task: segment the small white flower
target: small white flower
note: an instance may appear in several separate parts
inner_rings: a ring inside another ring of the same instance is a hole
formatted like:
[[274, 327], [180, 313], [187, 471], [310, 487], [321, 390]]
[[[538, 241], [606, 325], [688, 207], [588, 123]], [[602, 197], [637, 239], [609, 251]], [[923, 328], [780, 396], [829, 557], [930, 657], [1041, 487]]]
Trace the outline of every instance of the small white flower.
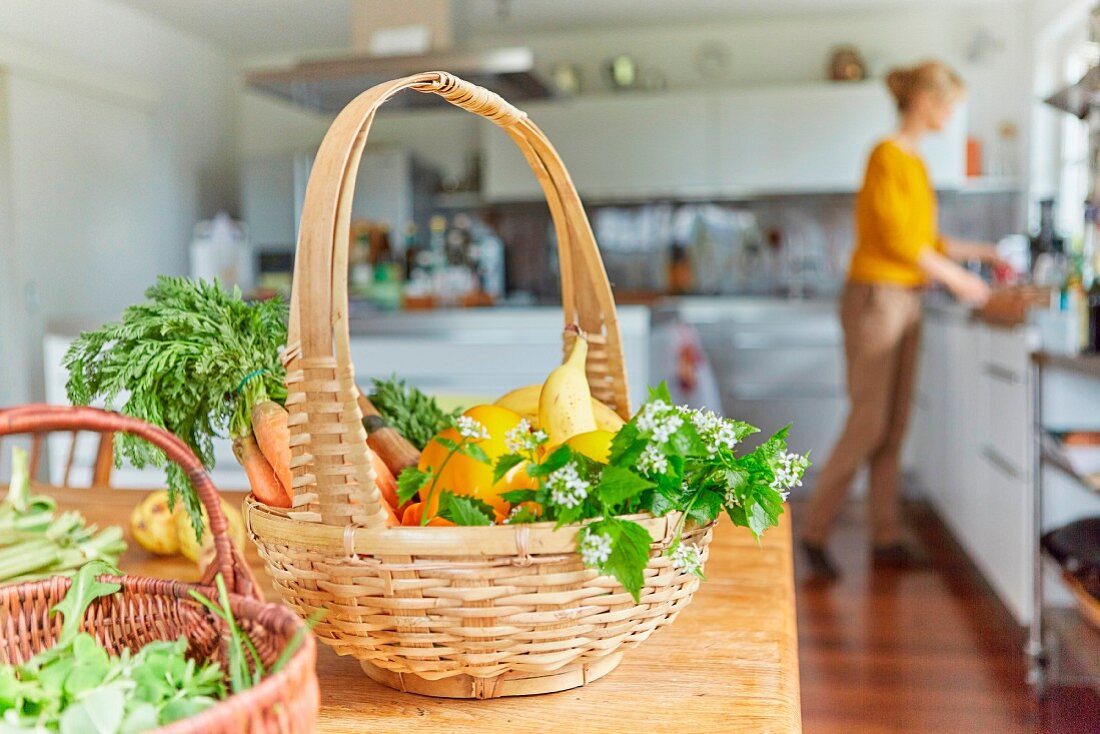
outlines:
[[655, 400], [645, 405], [640, 412], [636, 421], [636, 426], [641, 434], [650, 438], [659, 443], [665, 443], [683, 424], [683, 420], [678, 409], [674, 408], [662, 400]]
[[546, 486], [550, 491], [551, 501], [555, 504], [568, 508], [572, 508], [581, 504], [587, 496], [591, 486], [589, 482], [580, 477], [576, 463], [572, 462], [553, 472], [547, 477]]
[[688, 573], [697, 574], [700, 572], [702, 565], [702, 552], [697, 546], [681, 543], [675, 547], [669, 555], [672, 567], [675, 569], [682, 569]]
[[645, 475], [663, 474], [667, 471], [668, 463], [666, 455], [660, 449], [656, 444], [648, 444], [638, 460], [638, 468]]
[[773, 468], [774, 478], [770, 485], [771, 488], [780, 494], [783, 500], [787, 500], [791, 489], [802, 485], [802, 479], [810, 462], [803, 456], [783, 451], [777, 458], [777, 465]]
[[474, 440], [488, 439], [490, 437], [488, 431], [483, 424], [468, 416], [458, 416], [456, 423], [457, 429], [460, 435], [464, 438]]
[[526, 419], [522, 419], [516, 426], [505, 434], [506, 447], [509, 452], [518, 454], [531, 453], [548, 440], [547, 434], [541, 430], [532, 432], [530, 423]]
[[710, 410], [692, 411], [691, 418], [692, 422], [711, 455], [715, 454], [721, 449], [731, 450], [738, 444], [735, 422], [722, 419]]
[[599, 566], [603, 564], [609, 559], [612, 548], [612, 539], [606, 534], [593, 532], [587, 528], [580, 544], [580, 552], [584, 566]]
[[725, 492], [724, 502], [727, 507], [737, 507], [741, 506], [741, 501], [732, 488], [728, 487]]

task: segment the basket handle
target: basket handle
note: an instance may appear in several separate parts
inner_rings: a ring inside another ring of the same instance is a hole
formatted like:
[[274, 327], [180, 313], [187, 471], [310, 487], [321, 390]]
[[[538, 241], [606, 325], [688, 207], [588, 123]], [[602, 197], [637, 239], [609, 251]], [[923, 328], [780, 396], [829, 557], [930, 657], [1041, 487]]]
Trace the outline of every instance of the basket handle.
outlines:
[[347, 311], [348, 244], [352, 196], [359, 164], [374, 115], [386, 100], [405, 89], [437, 94], [453, 104], [495, 122], [513, 139], [530, 165], [544, 193], [557, 234], [565, 324], [578, 324], [590, 340], [587, 374], [594, 395], [627, 417], [629, 407], [620, 333], [612, 293], [588, 220], [573, 184], [553, 146], [526, 115], [498, 95], [445, 72], [425, 72], [378, 85], [357, 97], [337, 116], [319, 148], [307, 186], [297, 247], [287, 349], [283, 358], [286, 363], [295, 500], [298, 518], [338, 525], [383, 526], [385, 519], [356, 400]]
[[164, 429], [134, 418], [96, 408], [37, 404], [0, 410], [0, 436], [11, 434], [77, 430], [118, 433], [127, 433], [141, 438], [163, 451], [169, 461], [176, 463], [186, 472], [190, 482], [207, 511], [214, 544], [215, 556], [202, 575], [202, 584], [211, 584], [216, 574], [221, 573], [229, 589], [238, 594], [261, 599], [262, 595], [251, 571], [229, 538], [226, 517], [222, 511], [219, 493], [205, 469], [193, 452], [181, 439]]

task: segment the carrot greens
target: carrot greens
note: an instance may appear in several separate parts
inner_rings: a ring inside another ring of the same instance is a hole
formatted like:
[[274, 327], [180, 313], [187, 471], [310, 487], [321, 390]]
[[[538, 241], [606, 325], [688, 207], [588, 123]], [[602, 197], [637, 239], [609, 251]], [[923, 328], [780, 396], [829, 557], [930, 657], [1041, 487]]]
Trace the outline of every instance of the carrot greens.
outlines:
[[[71, 346], [64, 360], [69, 373], [66, 393], [74, 404], [86, 405], [100, 399], [110, 408], [165, 428], [187, 443], [208, 469], [214, 466], [213, 438], [217, 436], [243, 437], [251, 434], [250, 412], [253, 405], [266, 400], [285, 402], [284, 371], [278, 355], [286, 340], [286, 308], [280, 301], [246, 302], [237, 288], [227, 292], [219, 283], [163, 276], [146, 293], [146, 302], [127, 308], [119, 321], [82, 334]], [[136, 466], [166, 466], [170, 503], [182, 498], [199, 538], [202, 532], [201, 507], [182, 468], [166, 461], [162, 452], [138, 437], [121, 435], [116, 445], [116, 460], [126, 458]]]

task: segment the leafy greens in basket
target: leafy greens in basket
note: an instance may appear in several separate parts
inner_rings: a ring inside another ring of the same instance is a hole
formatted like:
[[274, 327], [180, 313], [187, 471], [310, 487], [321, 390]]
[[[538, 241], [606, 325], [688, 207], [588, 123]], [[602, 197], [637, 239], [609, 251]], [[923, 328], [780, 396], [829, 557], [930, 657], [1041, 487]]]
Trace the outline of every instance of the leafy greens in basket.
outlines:
[[[809, 464], [808, 458], [787, 451], [786, 427], [743, 456], [736, 453], [742, 439], [759, 430], [745, 422], [723, 419], [710, 411], [674, 406], [665, 385], [651, 391], [646, 404], [613, 438], [607, 463], [597, 461], [566, 445], [548, 451], [546, 434], [523, 421], [506, 437], [511, 453], [499, 457], [494, 464], [495, 482], [520, 466], [537, 482], [538, 488], [513, 490], [500, 496], [513, 506], [506, 524], [552, 521], [559, 526], [584, 522], [578, 545], [584, 564], [616, 578], [638, 600], [653, 539], [642, 525], [623, 516], [644, 512], [657, 516], [681, 513], [672, 545], [664, 551], [673, 566], [701, 576], [702, 556], [700, 548], [679, 540], [687, 523], [702, 526], [715, 521], [723, 510], [735, 525], [748, 528], [756, 537], [777, 523], [790, 490], [799, 485]], [[431, 473], [408, 468], [399, 477], [399, 501], [406, 502], [419, 492], [426, 503], [438, 496], [439, 516], [458, 525], [493, 525], [493, 508], [481, 501], [440, 488]], [[452, 455], [459, 452], [477, 461], [490, 462], [478, 445], [485, 428], [468, 424], [459, 441], [436, 438]]]
[[120, 584], [98, 580], [99, 575], [118, 574], [117, 569], [99, 560], [80, 568], [63, 600], [50, 611], [64, 615], [62, 627], [57, 643], [20, 665], [0, 665], [0, 732], [28, 731], [67, 734], [131, 734], [151, 730], [197, 714], [216, 704], [231, 692], [239, 692], [259, 683], [263, 676], [279, 671], [301, 643], [304, 629], [292, 639], [272, 667], [265, 670], [250, 638], [234, 621], [222, 576], [216, 576], [220, 604], [192, 590], [192, 596], [228, 625], [228, 672], [216, 662], [201, 663], [187, 657], [188, 642], [185, 636], [173, 641], [153, 641], [134, 652], [127, 650], [112, 657], [89, 633], [80, 631], [80, 622], [93, 600], [118, 592]]
[[[214, 467], [213, 438], [227, 434], [232, 438], [251, 436], [250, 413], [253, 405], [269, 400], [285, 402], [284, 372], [278, 353], [286, 341], [286, 308], [280, 301], [246, 302], [238, 289], [227, 291], [219, 284], [162, 275], [146, 293], [147, 302], [127, 308], [119, 321], [82, 334], [71, 346], [64, 360], [69, 373], [67, 392], [72, 403], [85, 406], [100, 398], [108, 407], [169, 430], [188, 444], [208, 469]], [[124, 457], [137, 466], [166, 466], [170, 501], [182, 500], [201, 539], [202, 523], [200, 504], [180, 466], [167, 462], [161, 451], [137, 436], [119, 435], [115, 457]]]

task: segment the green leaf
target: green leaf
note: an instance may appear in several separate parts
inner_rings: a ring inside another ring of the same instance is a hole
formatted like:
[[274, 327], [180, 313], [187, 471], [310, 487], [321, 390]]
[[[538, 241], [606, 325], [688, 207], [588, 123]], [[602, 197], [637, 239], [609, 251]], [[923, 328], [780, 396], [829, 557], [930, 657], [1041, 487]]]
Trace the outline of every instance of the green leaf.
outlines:
[[772, 524], [773, 524], [766, 510], [754, 499], [746, 504], [746, 508], [748, 527], [757, 538]]
[[157, 728], [159, 724], [157, 707], [150, 703], [139, 703], [128, 711], [120, 727], [120, 734], [139, 734]]
[[418, 492], [430, 482], [432, 474], [430, 469], [426, 472], [419, 471], [416, 467], [410, 466], [403, 469], [397, 480], [397, 492], [399, 503], [403, 504], [409, 501], [416, 496]]
[[662, 401], [670, 405], [674, 405], [666, 382], [662, 381], [657, 387], [650, 386], [648, 392], [647, 403], [657, 401]]
[[717, 518], [721, 511], [724, 503], [724, 494], [711, 490], [700, 490], [695, 497], [688, 516], [698, 524], [703, 525], [710, 523]]
[[492, 466], [492, 460], [480, 445], [473, 443], [467, 443], [459, 450], [464, 454], [478, 462], [487, 465]]
[[527, 467], [527, 474], [533, 478], [542, 478], [561, 468], [574, 459], [574, 451], [568, 446], [562, 445], [550, 454], [544, 461], [539, 464]]
[[435, 436], [433, 440], [436, 443], [442, 446], [449, 451], [456, 451], [459, 447], [459, 443], [452, 439], [442, 436]]
[[517, 505], [526, 502], [531, 502], [536, 501], [537, 490], [527, 489], [520, 489], [504, 492], [499, 495], [503, 500], [513, 505]]
[[635, 522], [611, 518], [592, 524], [589, 531], [608, 533], [612, 541], [611, 552], [607, 561], [601, 566], [600, 571], [615, 577], [638, 603], [640, 590], [644, 580], [644, 570], [648, 563], [650, 547], [653, 541], [646, 529]]
[[440, 493], [438, 516], [451, 521], [460, 526], [485, 526], [494, 524], [495, 515], [492, 507], [486, 503], [476, 498], [467, 496], [459, 496], [445, 490]]
[[216, 704], [214, 700], [203, 697], [192, 697], [194, 698], [175, 699], [167, 703], [161, 710], [158, 723], [165, 725], [194, 716]]
[[607, 466], [601, 473], [597, 491], [599, 499], [609, 506], [614, 506], [634, 497], [655, 485], [651, 482], [628, 469], [617, 466]]
[[499, 457], [494, 467], [493, 478], [494, 484], [500, 482], [509, 471], [524, 461], [524, 457], [518, 454], [507, 454]]
[[67, 644], [77, 636], [84, 613], [95, 599], [115, 593], [120, 589], [120, 584], [113, 582], [101, 582], [96, 577], [100, 575], [119, 575], [119, 571], [108, 563], [96, 560], [86, 564], [79, 569], [72, 579], [72, 583], [64, 598], [50, 610], [52, 614], [59, 613], [63, 615], [62, 629], [55, 646], [62, 646]]
[[533, 512], [527, 506], [519, 506], [514, 511], [504, 522], [509, 525], [538, 522], [544, 519], [537, 514]]
[[122, 723], [125, 709], [125, 695], [121, 685], [111, 685], [87, 692], [81, 699], [68, 706], [61, 715], [59, 722], [59, 730], [61, 734], [118, 734]]
[[626, 423], [612, 440], [608, 464], [628, 467], [636, 464], [638, 459], [646, 447], [647, 441], [641, 437], [634, 423]]

